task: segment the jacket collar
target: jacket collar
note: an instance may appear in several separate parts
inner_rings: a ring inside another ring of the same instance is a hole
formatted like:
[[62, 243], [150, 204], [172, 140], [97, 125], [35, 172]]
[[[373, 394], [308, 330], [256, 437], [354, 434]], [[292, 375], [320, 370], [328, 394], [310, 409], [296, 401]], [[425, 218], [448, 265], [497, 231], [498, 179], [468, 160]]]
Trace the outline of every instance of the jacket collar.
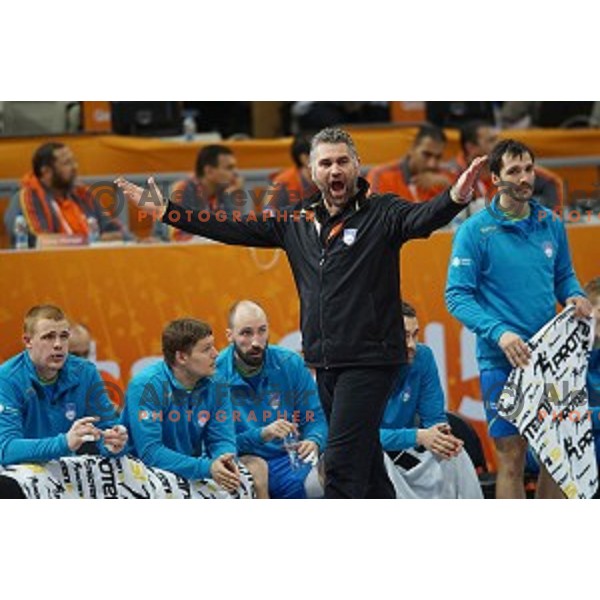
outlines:
[[[57, 389], [57, 394], [70, 389], [79, 386], [79, 375], [81, 363], [85, 360], [71, 355], [67, 355], [64, 365], [59, 371], [56, 381]], [[41, 387], [43, 384], [29, 355], [29, 353], [26, 349], [23, 353], [26, 373], [29, 378], [32, 385]]]
[[199, 380], [193, 388], [189, 390], [180, 382], [177, 379], [174, 375], [171, 369], [163, 359], [161, 366], [163, 374], [167, 379], [171, 387], [176, 390], [187, 393], [203, 389], [211, 381], [211, 377], [205, 377]]
[[[532, 198], [529, 202], [530, 210], [530, 214], [527, 218], [534, 228], [543, 227], [548, 227], [548, 216], [542, 219], [541, 214], [547, 211], [539, 202]], [[488, 209], [491, 215], [501, 226], [514, 228], [518, 226], [519, 221], [514, 221], [507, 217], [504, 212], [500, 209], [498, 204], [499, 200], [499, 195], [495, 195], [492, 200]]]
[[[223, 376], [228, 384], [234, 386], [249, 386], [247, 382], [239, 372], [235, 366], [234, 353], [234, 346], [230, 344], [223, 352], [218, 361]], [[267, 346], [262, 370], [256, 375], [261, 381], [268, 381], [270, 373], [274, 370], [279, 370], [279, 366], [275, 363], [273, 352]]]

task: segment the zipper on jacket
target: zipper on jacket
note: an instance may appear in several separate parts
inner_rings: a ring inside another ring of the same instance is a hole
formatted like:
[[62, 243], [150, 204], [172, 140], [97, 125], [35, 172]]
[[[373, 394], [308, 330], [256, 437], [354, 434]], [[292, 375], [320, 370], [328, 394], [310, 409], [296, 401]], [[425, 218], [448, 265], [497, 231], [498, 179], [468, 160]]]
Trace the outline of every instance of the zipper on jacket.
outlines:
[[327, 368], [327, 361], [325, 353], [324, 319], [323, 314], [323, 269], [326, 257], [326, 249], [322, 246], [319, 261], [319, 315], [320, 325], [321, 347], [324, 367]]

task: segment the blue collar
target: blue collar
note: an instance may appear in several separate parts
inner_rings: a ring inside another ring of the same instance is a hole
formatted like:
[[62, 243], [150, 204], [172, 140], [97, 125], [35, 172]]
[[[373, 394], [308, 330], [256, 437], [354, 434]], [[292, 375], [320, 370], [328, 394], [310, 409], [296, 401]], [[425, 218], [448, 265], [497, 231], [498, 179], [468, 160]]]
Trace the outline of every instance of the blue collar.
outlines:
[[529, 202], [530, 210], [530, 214], [526, 219], [520, 220], [514, 220], [506, 216], [506, 214], [499, 208], [499, 195], [495, 195], [490, 203], [489, 210], [493, 219], [498, 222], [501, 226], [506, 227], [519, 228], [519, 223], [529, 222], [532, 227], [547, 227], [548, 225], [547, 221], [552, 219], [552, 215], [548, 215], [544, 218], [540, 218], [540, 214], [546, 210], [538, 201], [532, 198]]
[[[85, 360], [71, 355], [67, 355], [64, 365], [58, 372], [55, 382], [57, 393], [76, 387], [79, 383], [78, 362]], [[31, 359], [27, 350], [23, 351], [26, 371], [32, 385], [41, 387], [44, 383], [41, 380]]]
[[[224, 369], [224, 375], [228, 383], [233, 386], [248, 386], [249, 384], [237, 369], [235, 365], [234, 346], [230, 345], [224, 352], [222, 358]], [[269, 372], [280, 369], [278, 365], [273, 358], [273, 354], [267, 346], [262, 369], [256, 376], [261, 383], [269, 380]]]
[[162, 364], [163, 373], [169, 381], [170, 386], [174, 389], [187, 393], [196, 392], [194, 391], [200, 390], [207, 386], [212, 380], [210, 377], [205, 377], [199, 380], [191, 390], [187, 388], [180, 382], [177, 379], [174, 375], [171, 368], [167, 364], [163, 359]]

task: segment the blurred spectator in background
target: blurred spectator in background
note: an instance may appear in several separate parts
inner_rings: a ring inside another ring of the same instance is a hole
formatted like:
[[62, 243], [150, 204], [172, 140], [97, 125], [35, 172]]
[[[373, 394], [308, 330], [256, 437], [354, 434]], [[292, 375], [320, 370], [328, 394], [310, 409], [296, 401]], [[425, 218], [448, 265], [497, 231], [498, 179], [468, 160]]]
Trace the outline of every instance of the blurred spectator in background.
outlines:
[[534, 127], [574, 128], [581, 127], [589, 127], [593, 121], [592, 114], [595, 102], [589, 101], [565, 102], [559, 101], [507, 101], [502, 104], [500, 115], [500, 121], [503, 128], [510, 128], [514, 129]]
[[[213, 144], [203, 147], [197, 155], [194, 177], [174, 183], [171, 189], [170, 197], [175, 202], [197, 210], [206, 210], [211, 212], [224, 211], [230, 216], [234, 209], [244, 214], [253, 208], [248, 206], [249, 202], [244, 190], [244, 182], [237, 169], [237, 162], [234, 154], [231, 149], [223, 145]], [[154, 225], [153, 235], [164, 241], [189, 241], [193, 236], [185, 232], [177, 230], [157, 221]]]
[[[70, 330], [71, 335], [69, 341], [69, 353], [88, 360], [92, 359], [91, 354], [92, 338], [89, 330], [85, 325], [78, 323], [72, 323]], [[105, 385], [106, 392], [114, 407], [120, 412], [123, 408], [125, 387], [121, 379], [115, 377], [107, 371], [98, 368], [98, 371]]]
[[[488, 155], [498, 140], [498, 130], [488, 121], [476, 120], [464, 124], [460, 130], [460, 144], [461, 150], [456, 157], [447, 167], [457, 178], [471, 163], [476, 157]], [[564, 183], [560, 177], [551, 171], [535, 163], [534, 196], [538, 202], [547, 207], [552, 209], [563, 205]], [[476, 184], [476, 201], [472, 202], [464, 216], [477, 212], [483, 208], [487, 197], [490, 201], [496, 191], [492, 183], [488, 167], [485, 165]]]
[[291, 148], [291, 154], [294, 166], [277, 173], [273, 178], [272, 185], [266, 193], [266, 204], [278, 207], [292, 205], [315, 194], [318, 190], [311, 177], [309, 162], [310, 148], [310, 140], [303, 136], [295, 136]]
[[29, 246], [35, 246], [37, 235], [49, 233], [89, 235], [89, 218], [94, 218], [98, 226], [101, 241], [131, 239], [132, 235], [117, 219], [109, 215], [87, 186], [77, 183], [78, 165], [72, 150], [67, 146], [59, 142], [48, 142], [37, 149], [32, 158], [32, 171], [23, 177], [20, 190], [12, 199], [5, 215], [5, 225], [12, 241], [15, 217], [22, 214], [26, 217], [29, 230]]
[[296, 134], [303, 133], [310, 136], [322, 129], [336, 125], [356, 123], [373, 123], [388, 122], [390, 118], [389, 103], [384, 101], [350, 101], [342, 102], [304, 101], [298, 101], [285, 105], [282, 116], [284, 132]]
[[452, 184], [453, 176], [441, 168], [441, 163], [447, 140], [445, 133], [438, 127], [428, 124], [420, 127], [410, 149], [404, 158], [390, 163], [375, 167], [368, 172], [367, 179], [371, 186], [371, 191], [378, 194], [393, 193], [408, 201], [417, 202], [424, 202], [430, 200]]
[[484, 120], [490, 122], [496, 122], [501, 103], [488, 101], [426, 101], [426, 120], [431, 123], [441, 128], [459, 128], [469, 121], [478, 120]]

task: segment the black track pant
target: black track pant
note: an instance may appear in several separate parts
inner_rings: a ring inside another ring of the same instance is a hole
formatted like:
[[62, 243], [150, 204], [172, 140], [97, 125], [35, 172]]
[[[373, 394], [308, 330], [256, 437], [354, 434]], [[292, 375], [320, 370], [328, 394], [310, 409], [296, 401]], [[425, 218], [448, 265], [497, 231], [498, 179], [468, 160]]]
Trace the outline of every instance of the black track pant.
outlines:
[[321, 402], [329, 424], [329, 433], [325, 457], [325, 498], [395, 498], [395, 492], [384, 467], [382, 450], [379, 439], [379, 427], [398, 368], [397, 366], [381, 367], [356, 367], [325, 369], [317, 369], [317, 380]]

